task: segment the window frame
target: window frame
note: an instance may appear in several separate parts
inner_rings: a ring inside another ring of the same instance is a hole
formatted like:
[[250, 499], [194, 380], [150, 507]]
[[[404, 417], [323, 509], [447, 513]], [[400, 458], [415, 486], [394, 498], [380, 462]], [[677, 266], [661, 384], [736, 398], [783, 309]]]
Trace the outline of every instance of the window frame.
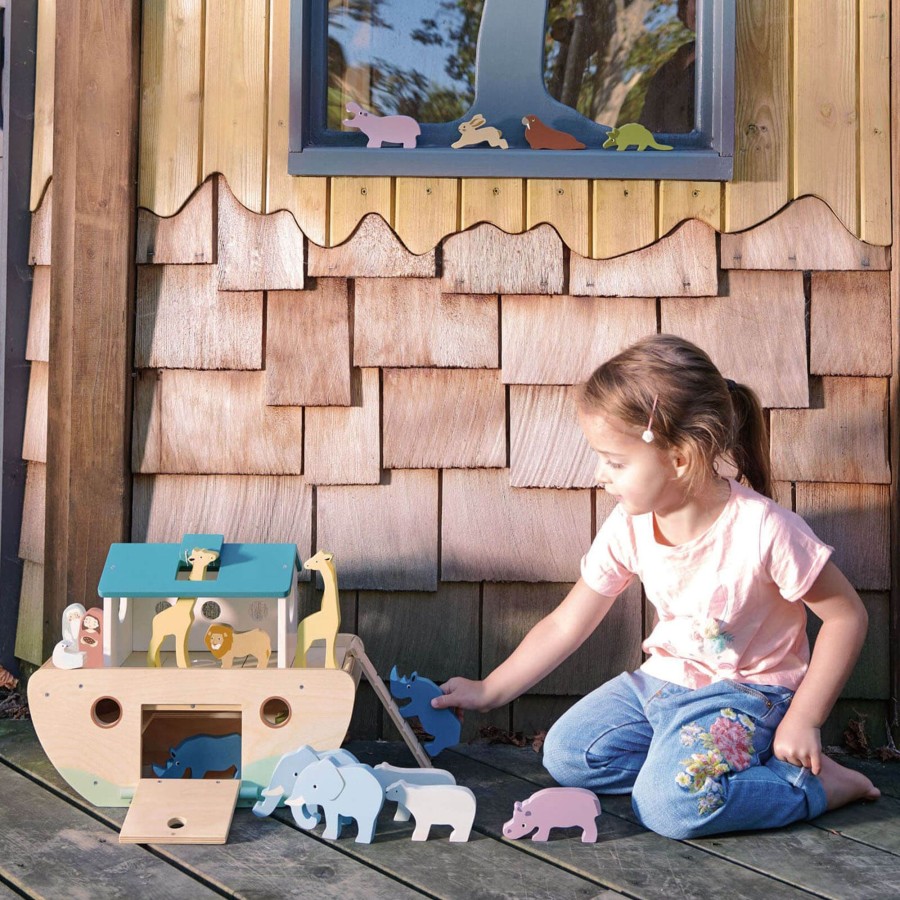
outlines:
[[[601, 150], [602, 127], [571, 109], [566, 121], [550, 118], [561, 106], [544, 91], [540, 98], [531, 88], [511, 102], [509, 82], [534, 85], [535, 53], [496, 53], [484, 61], [479, 59], [475, 98], [469, 113], [450, 123], [423, 123], [421, 140], [441, 142], [436, 146], [366, 148], [366, 136], [359, 132], [340, 132], [326, 129], [328, 0], [292, 0], [290, 47], [290, 136], [288, 170], [290, 175], [323, 175], [457, 177], [499, 177], [694, 180], [727, 181], [733, 177], [735, 40], [735, 0], [697, 0], [696, 129], [687, 135], [663, 135], [662, 140], [676, 145], [670, 152]], [[448, 145], [460, 135], [456, 125], [478, 111], [510, 139], [522, 115], [547, 111], [543, 120], [576, 134], [589, 148], [575, 151], [535, 151], [525, 146], [501, 150], [483, 145], [455, 150]], [[522, 0], [485, 0], [485, 5], [505, 6], [509, 16]], [[543, 89], [543, 46], [539, 61]], [[478, 47], [484, 37], [484, 21]]]

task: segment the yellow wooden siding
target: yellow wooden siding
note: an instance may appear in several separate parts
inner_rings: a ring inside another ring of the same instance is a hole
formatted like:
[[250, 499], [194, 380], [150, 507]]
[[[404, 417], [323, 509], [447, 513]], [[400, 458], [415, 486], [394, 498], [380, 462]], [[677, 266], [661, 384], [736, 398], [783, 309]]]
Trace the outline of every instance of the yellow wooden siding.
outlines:
[[[650, 243], [692, 216], [726, 232], [744, 230], [772, 216], [794, 198], [812, 193], [828, 203], [851, 233], [872, 244], [887, 245], [891, 238], [889, 190], [889, 63], [887, 21], [889, 0], [832, 0], [826, 5], [797, 0], [738, 0], [734, 180], [726, 185], [652, 181], [652, 204], [627, 203], [628, 221], [611, 219], [618, 207], [617, 182], [574, 180], [367, 178], [365, 196], [353, 189], [354, 179], [287, 176], [288, 124], [289, 0], [236, 0], [228, 5], [197, 0], [159, 0], [144, 7], [140, 160], [140, 203], [160, 215], [172, 215], [211, 172], [222, 172], [238, 199], [254, 213], [289, 209], [309, 239], [326, 247], [345, 241], [365, 214], [378, 211], [414, 253], [428, 252], [446, 235], [485, 220], [513, 233], [547, 221], [575, 252], [596, 258], [622, 254]], [[52, 119], [53, 0], [43, 0], [40, 13], [32, 209], [36, 207], [51, 173]], [[637, 196], [650, 196], [645, 186]]]
[[38, 207], [52, 172], [53, 112], [55, 62], [55, 38], [56, 16], [55, 0], [44, 0], [38, 5], [35, 81], [35, 97], [30, 208], [33, 212]]

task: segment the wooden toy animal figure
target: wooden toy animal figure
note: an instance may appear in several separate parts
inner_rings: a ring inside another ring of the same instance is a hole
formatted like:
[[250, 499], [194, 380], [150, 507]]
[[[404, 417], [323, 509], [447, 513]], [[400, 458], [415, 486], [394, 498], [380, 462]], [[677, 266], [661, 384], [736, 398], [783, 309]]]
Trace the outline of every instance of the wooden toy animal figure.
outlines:
[[404, 718], [418, 717], [422, 727], [435, 738], [430, 742], [423, 745], [430, 756], [434, 757], [444, 749], [459, 743], [461, 722], [451, 709], [433, 709], [430, 701], [441, 694], [440, 688], [431, 680], [420, 676], [415, 672], [408, 678], [399, 676], [395, 665], [390, 673], [390, 685], [391, 695], [396, 699], [409, 699], [410, 703], [397, 707]]
[[188, 637], [194, 618], [195, 598], [177, 598], [175, 603], [157, 613], [152, 620], [152, 631], [147, 653], [147, 666], [152, 667], [161, 667], [160, 649], [166, 637], [172, 635], [175, 641], [176, 663], [179, 668], [191, 668], [188, 652]]
[[200, 581], [204, 580], [206, 571], [209, 565], [214, 562], [219, 558], [219, 552], [212, 550], [208, 550], [201, 548], [194, 548], [190, 556], [187, 557], [187, 561], [193, 566], [189, 576], [189, 580], [194, 581]]
[[673, 149], [672, 145], [664, 145], [656, 142], [653, 134], [644, 126], [638, 123], [630, 123], [610, 129], [602, 146], [604, 149], [615, 146], [618, 151], [622, 151], [633, 145], [639, 151], [643, 151], [648, 147], [664, 151]]
[[380, 148], [382, 143], [401, 144], [404, 149], [416, 148], [417, 136], [422, 132], [419, 124], [411, 117], [403, 115], [380, 116], [364, 109], [357, 103], [349, 102], [346, 108], [353, 118], [342, 120], [343, 125], [361, 130], [368, 138], [367, 148]]
[[596, 842], [598, 834], [595, 818], [602, 813], [599, 799], [592, 791], [581, 788], [556, 787], [539, 790], [523, 802], [515, 801], [513, 818], [503, 825], [503, 836], [512, 839], [522, 838], [533, 832], [532, 841], [547, 841], [551, 827], [582, 827], [582, 842]]
[[78, 641], [78, 650], [83, 651], [85, 655], [84, 667], [89, 668], [98, 668], [103, 667], [103, 611], [96, 606], [87, 610], [80, 622]]
[[303, 563], [304, 569], [320, 571], [323, 579], [324, 591], [320, 610], [304, 618], [298, 625], [296, 652], [293, 663], [294, 667], [305, 667], [307, 653], [312, 643], [318, 639], [325, 639], [325, 668], [338, 669], [335, 649], [337, 633], [340, 625], [340, 610], [336, 571], [333, 561], [333, 554], [326, 551], [320, 551]]
[[555, 129], [547, 125], [535, 115], [527, 115], [520, 120], [525, 127], [525, 138], [531, 149], [568, 150], [579, 150], [585, 148], [585, 144], [579, 141], [572, 135], [566, 132]]
[[464, 842], [468, 840], [476, 812], [476, 797], [470, 789], [459, 785], [413, 785], [401, 780], [390, 786], [385, 793], [385, 799], [398, 802], [398, 809], [403, 809], [407, 819], [410, 814], [415, 818], [416, 825], [410, 839], [414, 841], [427, 841], [431, 825], [450, 825], [454, 828], [449, 837], [449, 842]]
[[492, 147], [499, 147], [504, 150], [508, 148], [508, 143], [502, 136], [502, 132], [494, 127], [483, 127], [486, 121], [483, 115], [475, 114], [470, 120], [463, 122], [458, 126], [461, 136], [457, 141], [451, 144], [452, 148], [457, 149], [486, 142]]
[[190, 736], [170, 750], [169, 757], [164, 766], [151, 765], [158, 778], [184, 778], [189, 770], [193, 779], [203, 779], [208, 772], [225, 772], [233, 767], [236, 769], [234, 778], [240, 778], [241, 754], [241, 736], [238, 732], [224, 735], [199, 734]]
[[[381, 763], [373, 767], [373, 773], [386, 792], [396, 782], [402, 781], [410, 785], [456, 785], [456, 779], [449, 771], [435, 768], [419, 768], [397, 767], [387, 763]], [[411, 812], [399, 802], [394, 818], [395, 821], [408, 821]]]
[[236, 632], [231, 625], [223, 623], [215, 623], [210, 625], [204, 638], [206, 646], [214, 657], [220, 660], [223, 668], [231, 668], [235, 658], [254, 656], [257, 668], [266, 668], [271, 654], [271, 644], [269, 636], [266, 632], [258, 628], [242, 632]]

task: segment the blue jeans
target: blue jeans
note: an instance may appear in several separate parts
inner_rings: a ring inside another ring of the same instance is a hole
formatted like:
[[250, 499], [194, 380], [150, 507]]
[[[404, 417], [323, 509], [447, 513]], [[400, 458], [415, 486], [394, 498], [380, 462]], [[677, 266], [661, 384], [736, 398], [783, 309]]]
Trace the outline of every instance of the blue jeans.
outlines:
[[560, 785], [587, 788], [599, 793], [622, 794], [631, 792], [634, 812], [645, 827], [670, 838], [684, 839], [732, 831], [778, 827], [820, 815], [826, 808], [825, 792], [819, 779], [806, 769], [778, 760], [772, 754], [773, 735], [793, 696], [787, 688], [719, 681], [695, 690], [638, 672], [621, 674], [582, 699], [551, 727], [543, 745], [543, 764]]

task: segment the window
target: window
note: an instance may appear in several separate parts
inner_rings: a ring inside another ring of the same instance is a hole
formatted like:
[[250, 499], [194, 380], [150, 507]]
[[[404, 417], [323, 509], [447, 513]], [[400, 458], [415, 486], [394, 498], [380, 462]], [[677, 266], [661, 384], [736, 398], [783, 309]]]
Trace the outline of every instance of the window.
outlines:
[[[734, 0], [628, 0], [615, 4], [602, 0], [292, 0], [291, 174], [520, 177], [647, 178], [726, 180], [732, 175], [734, 66]], [[535, 126], [565, 132], [585, 149], [532, 150], [538, 130], [526, 132], [525, 117], [537, 116]], [[636, 122], [635, 134], [653, 141], [647, 149], [617, 151], [609, 129]], [[408, 128], [383, 139], [377, 116], [411, 116], [419, 125], [419, 134], [410, 136]], [[452, 143], [465, 143], [479, 123], [470, 124], [462, 140], [460, 127], [478, 114], [485, 120], [474, 143], [454, 149]], [[494, 145], [479, 139], [487, 128]], [[363, 128], [347, 127], [350, 119]]]

